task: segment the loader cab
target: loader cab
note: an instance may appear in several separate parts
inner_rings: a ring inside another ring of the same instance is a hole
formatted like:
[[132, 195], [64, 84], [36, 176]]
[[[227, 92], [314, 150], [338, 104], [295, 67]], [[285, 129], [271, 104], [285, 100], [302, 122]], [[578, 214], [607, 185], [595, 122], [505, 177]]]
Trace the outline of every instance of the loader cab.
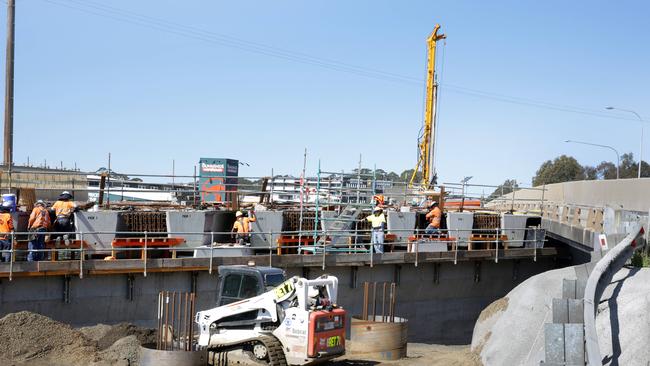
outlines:
[[276, 287], [286, 280], [286, 273], [280, 268], [239, 265], [219, 266], [219, 277], [217, 307], [252, 297], [258, 296]]

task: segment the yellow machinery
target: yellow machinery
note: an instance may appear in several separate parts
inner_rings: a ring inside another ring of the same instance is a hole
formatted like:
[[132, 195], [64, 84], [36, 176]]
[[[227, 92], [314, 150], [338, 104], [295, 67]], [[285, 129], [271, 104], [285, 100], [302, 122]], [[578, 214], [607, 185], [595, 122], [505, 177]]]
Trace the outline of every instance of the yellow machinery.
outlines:
[[427, 40], [428, 51], [427, 66], [426, 100], [425, 107], [424, 124], [422, 136], [418, 143], [419, 154], [417, 164], [408, 184], [412, 187], [415, 182], [417, 173], [421, 170], [422, 174], [421, 184], [423, 189], [429, 188], [435, 179], [434, 158], [434, 149], [436, 128], [435, 124], [436, 120], [435, 116], [436, 112], [437, 84], [435, 78], [435, 61], [437, 41], [447, 38], [445, 34], [437, 34], [440, 29], [440, 25], [436, 24], [433, 31]]

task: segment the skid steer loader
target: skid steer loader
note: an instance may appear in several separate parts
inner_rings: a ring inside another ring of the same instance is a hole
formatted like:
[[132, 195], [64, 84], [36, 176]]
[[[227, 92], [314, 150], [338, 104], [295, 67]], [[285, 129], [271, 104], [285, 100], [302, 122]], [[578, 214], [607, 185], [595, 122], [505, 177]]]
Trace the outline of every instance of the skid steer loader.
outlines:
[[313, 280], [297, 277], [286, 279], [284, 273], [281, 269], [269, 267], [243, 266], [219, 266], [219, 295], [216, 308], [198, 312], [195, 318], [199, 328], [199, 346], [207, 348], [211, 363], [217, 365], [223, 362], [228, 352], [240, 349], [254, 361], [264, 365], [304, 365], [320, 363], [345, 354], [345, 324], [346, 312], [336, 304], [338, 283], [337, 277], [325, 275]]

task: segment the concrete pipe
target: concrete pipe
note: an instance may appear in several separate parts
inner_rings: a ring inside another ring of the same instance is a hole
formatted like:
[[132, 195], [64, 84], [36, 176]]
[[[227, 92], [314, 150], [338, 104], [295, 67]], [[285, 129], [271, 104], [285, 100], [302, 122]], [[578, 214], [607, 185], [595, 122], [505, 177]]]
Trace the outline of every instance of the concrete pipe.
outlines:
[[139, 366], [203, 366], [207, 365], [207, 353], [205, 350], [197, 351], [168, 351], [155, 349], [156, 345], [154, 344], [147, 344], [140, 347], [140, 355]]
[[407, 319], [395, 317], [393, 322], [381, 322], [382, 316], [377, 316], [374, 321], [352, 318], [350, 333], [350, 338], [346, 352], [351, 355], [366, 357], [371, 359], [388, 360], [396, 360], [406, 357], [407, 351], [407, 327], [408, 323]]

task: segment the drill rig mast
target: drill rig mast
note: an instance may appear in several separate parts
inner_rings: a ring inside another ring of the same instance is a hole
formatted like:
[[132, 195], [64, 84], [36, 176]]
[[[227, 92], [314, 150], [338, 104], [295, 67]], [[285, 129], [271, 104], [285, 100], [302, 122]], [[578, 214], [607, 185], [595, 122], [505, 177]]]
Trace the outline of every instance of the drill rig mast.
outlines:
[[427, 39], [428, 52], [427, 65], [426, 99], [425, 106], [424, 123], [422, 136], [418, 143], [418, 161], [409, 182], [409, 186], [413, 186], [416, 181], [416, 176], [420, 170], [422, 174], [421, 183], [423, 189], [427, 189], [435, 183], [436, 177], [434, 157], [435, 149], [434, 150], [436, 127], [436, 114], [437, 84], [435, 74], [435, 61], [437, 41], [447, 38], [445, 34], [437, 34], [440, 29], [440, 25], [436, 24], [433, 31]]

